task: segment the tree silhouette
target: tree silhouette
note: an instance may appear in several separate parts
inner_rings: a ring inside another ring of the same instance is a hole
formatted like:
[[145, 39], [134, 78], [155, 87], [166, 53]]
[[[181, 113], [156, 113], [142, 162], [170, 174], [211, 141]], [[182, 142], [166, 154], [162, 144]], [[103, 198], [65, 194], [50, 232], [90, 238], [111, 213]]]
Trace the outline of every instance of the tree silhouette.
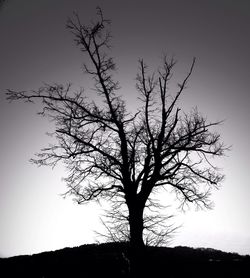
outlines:
[[[126, 110], [126, 104], [122, 97], [118, 95], [119, 85], [113, 75], [116, 68], [114, 61], [108, 54], [111, 36], [108, 30], [111, 21], [104, 18], [101, 9], [97, 9], [97, 21], [87, 25], [82, 24], [78, 15], [68, 20], [67, 26], [73, 34], [76, 43], [89, 59], [84, 65], [85, 72], [92, 77], [94, 84], [94, 89], [99, 98], [98, 103], [88, 99], [83, 89], [74, 93], [71, 84], [47, 84], [35, 91], [18, 91], [8, 90], [7, 96], [10, 101], [19, 100], [30, 102], [41, 101], [43, 108], [38, 114], [47, 117], [55, 123], [55, 131], [53, 135], [57, 142], [43, 149], [32, 162], [39, 165], [48, 165], [54, 167], [58, 162], [63, 161], [67, 167], [68, 175], [65, 179], [67, 186], [67, 191], [65, 195], [73, 196], [74, 200], [80, 204], [95, 200], [111, 200], [116, 206], [113, 214], [113, 219], [119, 219], [119, 210], [127, 209], [127, 215], [120, 214], [127, 221], [130, 244], [134, 247], [144, 246], [143, 234], [145, 227], [157, 237], [169, 234], [155, 227], [160, 223], [160, 218], [151, 217], [147, 218], [144, 214], [146, 208], [153, 208], [159, 205], [152, 197], [162, 188], [171, 189], [176, 195], [183, 209], [190, 202], [201, 208], [211, 208], [210, 196], [211, 190], [218, 187], [223, 178], [218, 169], [211, 164], [211, 158], [223, 155], [227, 149], [221, 141], [220, 135], [212, 130], [221, 122], [209, 122], [195, 108], [188, 114], [182, 112], [178, 106], [178, 102], [186, 86], [195, 64], [195, 58], [186, 76], [182, 82], [178, 84], [176, 93], [170, 94], [168, 87], [176, 63], [174, 59], [169, 59], [165, 55], [162, 65], [155, 74], [149, 74], [144, 60], [139, 60], [139, 70], [136, 80], [136, 86], [141, 104], [136, 113], [131, 113]], [[120, 226], [122, 232], [124, 226]]]

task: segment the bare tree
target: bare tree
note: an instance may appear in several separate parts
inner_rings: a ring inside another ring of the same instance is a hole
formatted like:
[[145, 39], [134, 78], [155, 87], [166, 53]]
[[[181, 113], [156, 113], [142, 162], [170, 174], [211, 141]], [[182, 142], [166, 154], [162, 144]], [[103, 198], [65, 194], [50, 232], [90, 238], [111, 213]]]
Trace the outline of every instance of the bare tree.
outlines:
[[[97, 13], [98, 17], [97, 21], [88, 25], [83, 25], [78, 15], [68, 20], [67, 26], [73, 34], [76, 43], [89, 59], [84, 65], [84, 71], [93, 78], [94, 89], [100, 100], [100, 104], [89, 100], [83, 90], [74, 92], [71, 85], [47, 84], [35, 91], [18, 91], [8, 90], [7, 96], [10, 101], [21, 100], [29, 102], [41, 101], [43, 108], [39, 115], [46, 116], [55, 123], [55, 131], [53, 135], [57, 143], [50, 145], [42, 150], [32, 162], [39, 165], [48, 165], [54, 167], [58, 162], [63, 161], [69, 173], [65, 180], [68, 189], [65, 195], [73, 196], [74, 200], [79, 204], [94, 200], [113, 200], [116, 206], [111, 218], [117, 219], [121, 216], [127, 225], [127, 232], [121, 224], [119, 230], [128, 236], [132, 247], [144, 246], [143, 233], [145, 228], [152, 232], [150, 236], [146, 234], [147, 241], [154, 240], [152, 235], [162, 238], [166, 234], [156, 225], [161, 223], [159, 216], [147, 218], [144, 214], [146, 208], [151, 209], [157, 207], [158, 203], [152, 198], [162, 187], [175, 193], [183, 208], [190, 203], [202, 208], [211, 208], [210, 196], [211, 190], [218, 187], [223, 178], [218, 169], [211, 164], [211, 158], [222, 156], [227, 149], [221, 141], [220, 135], [214, 131], [214, 127], [218, 126], [221, 122], [208, 122], [195, 108], [188, 114], [183, 113], [178, 106], [178, 102], [192, 73], [195, 63], [194, 59], [186, 76], [182, 82], [178, 84], [177, 91], [171, 94], [168, 88], [176, 61], [164, 57], [162, 67], [153, 74], [149, 74], [144, 60], [139, 60], [139, 70], [136, 81], [136, 86], [141, 104], [136, 113], [132, 114], [127, 111], [125, 101], [118, 94], [120, 87], [113, 74], [116, 68], [113, 59], [107, 54], [110, 49], [110, 42], [111, 36], [108, 30], [110, 22], [103, 17], [102, 11], [98, 9]], [[119, 215], [118, 210], [124, 211], [124, 206], [128, 213]]]

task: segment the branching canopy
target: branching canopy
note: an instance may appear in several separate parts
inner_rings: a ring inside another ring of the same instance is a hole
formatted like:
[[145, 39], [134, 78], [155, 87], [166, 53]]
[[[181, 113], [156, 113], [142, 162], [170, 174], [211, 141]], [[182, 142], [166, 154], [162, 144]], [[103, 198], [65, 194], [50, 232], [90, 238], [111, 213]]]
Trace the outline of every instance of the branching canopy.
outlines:
[[125, 204], [135, 201], [145, 205], [156, 188], [164, 187], [173, 190], [176, 194], [182, 207], [191, 202], [202, 207], [210, 207], [210, 194], [212, 189], [218, 187], [223, 178], [216, 167], [212, 166], [211, 158], [222, 156], [227, 149], [221, 141], [220, 135], [212, 130], [221, 122], [208, 122], [195, 108], [188, 114], [183, 113], [178, 106], [178, 102], [193, 71], [195, 63], [194, 58], [186, 76], [182, 82], [178, 84], [176, 92], [169, 92], [168, 86], [171, 79], [176, 61], [164, 57], [162, 67], [153, 75], [148, 74], [147, 67], [144, 60], [139, 60], [139, 70], [136, 80], [136, 86], [142, 106], [135, 114], [127, 113], [125, 102], [117, 93], [119, 89], [119, 83], [114, 78], [115, 63], [109, 55], [111, 35], [107, 30], [111, 22], [104, 18], [102, 12], [98, 8], [98, 20], [89, 26], [83, 25], [76, 13], [73, 18], [68, 20], [68, 27], [72, 33], [76, 43], [89, 59], [84, 66], [85, 72], [93, 78], [94, 88], [102, 103], [101, 105], [89, 100], [83, 90], [73, 92], [71, 84], [64, 85], [58, 84], [46, 84], [38, 90], [28, 92], [8, 90], [7, 96], [10, 101], [19, 100], [34, 102], [38, 100], [42, 102], [43, 110], [39, 113], [50, 118], [55, 124], [54, 136], [57, 143], [41, 150], [36, 159], [31, 160], [36, 164], [54, 166], [62, 160], [70, 173], [65, 179], [68, 189], [65, 195], [73, 195], [75, 200], [79, 203], [106, 198], [118, 197], [123, 199]]

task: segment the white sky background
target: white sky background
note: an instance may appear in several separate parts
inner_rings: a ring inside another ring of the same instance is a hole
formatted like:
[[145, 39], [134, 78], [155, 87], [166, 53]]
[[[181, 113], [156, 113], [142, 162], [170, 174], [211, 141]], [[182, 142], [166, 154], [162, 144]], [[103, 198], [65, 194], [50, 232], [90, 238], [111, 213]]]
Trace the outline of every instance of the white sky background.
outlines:
[[176, 222], [184, 224], [174, 239], [173, 245], [181, 245], [210, 247], [243, 254], [250, 254], [250, 227], [249, 206], [250, 192], [249, 177], [250, 153], [249, 149], [250, 135], [249, 123], [250, 119], [249, 105], [250, 101], [249, 83], [250, 45], [249, 33], [250, 19], [250, 9], [248, 1], [153, 1], [145, 5], [144, 1], [77, 1], [56, 0], [50, 1], [6, 0], [0, 11], [0, 196], [0, 256], [8, 256], [32, 253], [95, 242], [95, 231], [100, 229], [99, 217], [103, 212], [97, 204], [78, 206], [69, 199], [64, 199], [60, 196], [66, 189], [60, 178], [65, 175], [63, 167], [58, 167], [53, 170], [49, 168], [39, 168], [29, 163], [29, 159], [49, 142], [50, 138], [44, 134], [54, 128], [46, 120], [37, 117], [38, 106], [19, 103], [7, 104], [4, 93], [7, 88], [19, 90], [37, 89], [45, 82], [73, 82], [76, 88], [81, 86], [87, 87], [80, 69], [84, 58], [73, 42], [73, 38], [65, 28], [66, 19], [75, 9], [87, 24], [95, 15], [95, 6], [100, 5], [103, 9], [104, 15], [112, 20], [113, 48], [111, 54], [117, 63], [118, 69], [118, 76], [122, 86], [122, 93], [132, 109], [136, 99], [135, 82], [138, 58], [144, 58], [153, 71], [160, 63], [160, 58], [164, 52], [174, 56], [178, 59], [176, 79], [182, 78], [188, 70], [193, 57], [197, 56], [197, 64], [181, 104], [185, 110], [195, 106], [212, 121], [226, 119], [225, 123], [219, 130], [226, 144], [233, 145], [230, 154], [218, 162], [224, 170], [226, 178], [221, 189], [213, 194], [212, 198], [215, 203], [215, 210], [198, 212], [192, 210], [178, 217]]

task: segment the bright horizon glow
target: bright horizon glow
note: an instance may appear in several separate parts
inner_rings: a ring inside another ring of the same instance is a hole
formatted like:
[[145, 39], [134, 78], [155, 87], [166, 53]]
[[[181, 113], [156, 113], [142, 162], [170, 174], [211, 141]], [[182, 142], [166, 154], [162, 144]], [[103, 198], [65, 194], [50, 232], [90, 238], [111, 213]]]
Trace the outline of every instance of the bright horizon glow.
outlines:
[[[130, 110], [135, 109], [135, 77], [138, 67], [137, 58], [144, 58], [150, 69], [155, 70], [160, 65], [162, 54], [166, 49], [170, 55], [174, 54], [178, 61], [174, 78], [179, 81], [188, 70], [193, 56], [197, 56], [197, 63], [187, 89], [183, 95], [181, 106], [187, 112], [194, 106], [211, 121], [226, 119], [218, 131], [227, 145], [232, 145], [232, 151], [218, 162], [226, 176], [221, 189], [213, 192], [211, 199], [216, 204], [213, 210], [196, 212], [194, 208], [184, 213], [176, 212], [176, 222], [183, 225], [173, 239], [172, 246], [208, 247], [241, 254], [250, 254], [250, 227], [249, 210], [250, 188], [249, 184], [250, 176], [249, 169], [250, 161], [249, 144], [250, 140], [249, 85], [250, 39], [246, 36], [250, 22], [249, 9], [242, 3], [230, 3], [226, 1], [203, 3], [195, 2], [189, 6], [186, 1], [160, 1], [156, 4], [142, 2], [138, 7], [133, 1], [120, 2], [111, 0], [102, 4], [104, 15], [112, 19], [111, 31], [114, 36], [111, 56], [115, 58], [118, 67], [117, 76], [121, 79], [122, 92]], [[85, 22], [94, 17], [98, 1], [83, 4], [81, 0], [31, 1], [6, 0], [0, 12], [0, 34], [1, 40], [0, 51], [0, 159], [1, 171], [0, 194], [0, 257], [36, 253], [96, 242], [97, 238], [94, 231], [103, 231], [99, 218], [103, 213], [102, 207], [95, 203], [80, 206], [72, 202], [70, 198], [63, 199], [61, 195], [67, 189], [61, 179], [65, 174], [65, 169], [61, 165], [52, 170], [46, 166], [38, 168], [28, 161], [42, 148], [47, 146], [50, 139], [45, 133], [54, 129], [47, 120], [35, 115], [40, 107], [19, 102], [8, 104], [4, 95], [6, 88], [21, 90], [38, 89], [44, 81], [48, 83], [59, 82], [66, 83], [72, 81], [75, 88], [83, 87], [88, 88], [91, 84], [85, 82], [85, 78], [80, 69], [84, 60], [83, 56], [73, 42], [73, 38], [65, 28], [66, 17], [71, 15], [73, 10], [77, 10]]]

